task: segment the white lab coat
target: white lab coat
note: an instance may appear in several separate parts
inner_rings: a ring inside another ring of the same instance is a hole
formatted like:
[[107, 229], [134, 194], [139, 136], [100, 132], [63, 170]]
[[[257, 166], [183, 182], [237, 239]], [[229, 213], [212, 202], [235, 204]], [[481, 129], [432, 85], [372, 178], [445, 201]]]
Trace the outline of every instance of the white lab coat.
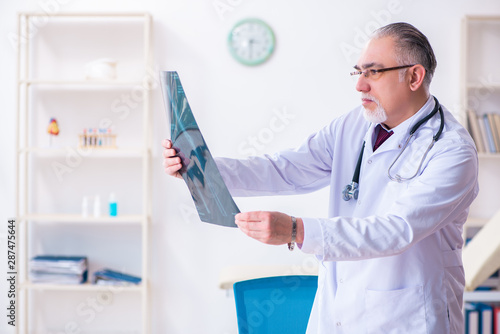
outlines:
[[[467, 218], [469, 206], [478, 193], [477, 178], [478, 159], [476, 150], [470, 135], [444, 107], [445, 126], [443, 133], [428, 154], [417, 177], [410, 181], [398, 183], [388, 178], [387, 171], [407, 138], [411, 127], [434, 109], [434, 101], [431, 97], [418, 113], [393, 129], [394, 134], [373, 153], [374, 125], [363, 119], [361, 106], [334, 120], [330, 124], [308, 138], [298, 149], [281, 152], [273, 156], [257, 157], [241, 160], [218, 158], [217, 164], [226, 183], [234, 196], [244, 196], [304, 193], [330, 185], [330, 199], [329, 218], [304, 218], [305, 238], [300, 250], [315, 255], [321, 260], [317, 292], [309, 322], [307, 333], [386, 334], [432, 334], [463, 334], [463, 317], [462, 313], [464, 274], [461, 260], [462, 238], [462, 227]], [[414, 173], [427, 147], [440, 125], [439, 112], [419, 129], [392, 171], [404, 177]], [[347, 202], [341, 199], [342, 189], [351, 182], [355, 165], [364, 139], [366, 142], [361, 170], [359, 199]]]

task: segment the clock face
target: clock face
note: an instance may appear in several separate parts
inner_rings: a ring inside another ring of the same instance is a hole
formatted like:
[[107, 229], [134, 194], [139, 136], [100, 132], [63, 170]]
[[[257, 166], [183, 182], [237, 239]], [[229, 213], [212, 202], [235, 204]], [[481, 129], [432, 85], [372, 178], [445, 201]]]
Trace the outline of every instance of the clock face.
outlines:
[[267, 60], [270, 57], [274, 50], [275, 44], [275, 39], [273, 31], [267, 24], [260, 20], [256, 19], [246, 19], [236, 24], [231, 31], [228, 38], [229, 49], [234, 58], [243, 64], [252, 66], [260, 64]]

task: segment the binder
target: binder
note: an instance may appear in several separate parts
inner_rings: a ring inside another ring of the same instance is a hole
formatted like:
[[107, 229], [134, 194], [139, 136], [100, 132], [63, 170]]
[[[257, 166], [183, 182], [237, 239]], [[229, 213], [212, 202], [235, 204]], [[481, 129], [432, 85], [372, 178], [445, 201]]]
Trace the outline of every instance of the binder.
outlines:
[[500, 306], [497, 306], [493, 308], [493, 334], [500, 334]]
[[465, 311], [465, 334], [479, 334], [479, 312], [475, 305], [471, 303], [466, 303], [464, 307]]
[[491, 305], [483, 303], [467, 303], [465, 307], [465, 316], [466, 334], [493, 334], [494, 313], [494, 309]]
[[477, 303], [476, 306], [479, 312], [479, 333], [482, 334], [492, 334], [493, 330], [493, 307], [490, 305], [482, 303]]

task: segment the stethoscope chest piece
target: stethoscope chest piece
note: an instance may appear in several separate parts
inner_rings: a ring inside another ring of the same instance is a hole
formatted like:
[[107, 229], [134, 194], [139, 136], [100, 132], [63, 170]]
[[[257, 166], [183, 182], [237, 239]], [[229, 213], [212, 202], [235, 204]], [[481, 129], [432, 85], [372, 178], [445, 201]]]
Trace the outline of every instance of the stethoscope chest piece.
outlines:
[[353, 198], [356, 200], [358, 199], [359, 190], [358, 183], [354, 182], [351, 182], [351, 184], [346, 185], [342, 192], [344, 201], [348, 201]]

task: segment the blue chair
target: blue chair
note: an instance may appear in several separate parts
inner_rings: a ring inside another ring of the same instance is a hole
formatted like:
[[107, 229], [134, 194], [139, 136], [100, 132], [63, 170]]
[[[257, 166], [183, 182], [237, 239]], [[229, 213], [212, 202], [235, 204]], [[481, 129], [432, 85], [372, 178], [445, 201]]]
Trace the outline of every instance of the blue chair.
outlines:
[[305, 334], [317, 287], [317, 276], [295, 275], [291, 276], [285, 276], [269, 277], [236, 282], [233, 286], [235, 298], [238, 327], [239, 334], [272, 334], [276, 333], [299, 334]]

